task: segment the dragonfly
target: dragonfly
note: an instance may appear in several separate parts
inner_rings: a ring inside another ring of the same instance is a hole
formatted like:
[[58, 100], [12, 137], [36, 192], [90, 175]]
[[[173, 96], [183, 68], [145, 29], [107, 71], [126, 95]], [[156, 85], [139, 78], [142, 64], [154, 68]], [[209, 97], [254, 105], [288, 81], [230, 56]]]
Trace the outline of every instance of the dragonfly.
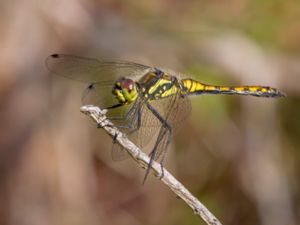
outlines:
[[[148, 144], [152, 139], [153, 144], [149, 154], [150, 160], [144, 178], [143, 183], [145, 182], [152, 164], [154, 160], [159, 161], [162, 167], [168, 147], [174, 134], [180, 127], [183, 122], [188, 116], [191, 110], [191, 102], [189, 97], [207, 94], [212, 95], [222, 94], [227, 95], [245, 95], [259, 97], [274, 98], [283, 97], [286, 95], [278, 89], [266, 86], [220, 86], [207, 84], [190, 78], [181, 78], [178, 73], [159, 68], [126, 61], [106, 61], [78, 56], [61, 54], [52, 54], [46, 60], [46, 65], [50, 72], [54, 74], [88, 84], [82, 95], [82, 100], [83, 104], [92, 104], [108, 110], [107, 118], [115, 122], [116, 126], [130, 138], [138, 147], [142, 148]], [[126, 154], [124, 150], [115, 143], [113, 148], [112, 155], [115, 160], [122, 159]]]

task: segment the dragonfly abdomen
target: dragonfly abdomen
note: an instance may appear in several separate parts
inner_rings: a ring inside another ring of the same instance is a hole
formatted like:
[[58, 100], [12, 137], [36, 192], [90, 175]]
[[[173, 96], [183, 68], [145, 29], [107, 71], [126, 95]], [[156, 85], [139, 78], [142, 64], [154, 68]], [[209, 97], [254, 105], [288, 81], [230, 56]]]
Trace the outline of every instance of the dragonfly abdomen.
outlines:
[[259, 97], [281, 97], [285, 96], [283, 93], [276, 89], [271, 87], [263, 86], [238, 86], [234, 87], [230, 86], [222, 86], [210, 85], [199, 82], [192, 79], [184, 79], [181, 81], [184, 91], [183, 89], [183, 94], [186, 95], [191, 95], [196, 94], [194, 95], [207, 94], [225, 94], [234, 95], [232, 94], [241, 95], [249, 95]]

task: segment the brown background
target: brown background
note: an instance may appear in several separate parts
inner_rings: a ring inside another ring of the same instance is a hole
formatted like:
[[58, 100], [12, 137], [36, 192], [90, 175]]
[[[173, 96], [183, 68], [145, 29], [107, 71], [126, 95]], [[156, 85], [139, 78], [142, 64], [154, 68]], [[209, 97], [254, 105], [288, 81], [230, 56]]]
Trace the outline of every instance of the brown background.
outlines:
[[169, 0], [133, 1], [44, 0], [10, 1], [0, 2], [0, 121], [0, 224], [22, 225], [141, 224], [204, 224], [190, 209], [159, 181], [151, 176], [145, 186], [141, 185], [144, 172], [131, 159], [117, 163], [110, 160], [111, 139], [102, 131], [97, 130], [94, 123], [79, 112], [82, 85], [59, 77], [49, 76], [44, 63], [46, 56], [55, 53], [66, 53], [106, 59], [122, 59], [167, 68], [184, 73], [204, 82], [220, 85], [259, 84], [277, 87], [287, 93], [287, 98], [278, 100], [230, 96], [204, 96], [192, 98], [193, 112], [175, 138], [168, 152], [166, 167], [225, 224], [299, 225], [300, 209], [300, 185], [299, 180], [300, 166], [300, 102], [300, 5], [298, 0], [278, 1], [274, 0], [258, 1], [254, 0], [192, 1]]

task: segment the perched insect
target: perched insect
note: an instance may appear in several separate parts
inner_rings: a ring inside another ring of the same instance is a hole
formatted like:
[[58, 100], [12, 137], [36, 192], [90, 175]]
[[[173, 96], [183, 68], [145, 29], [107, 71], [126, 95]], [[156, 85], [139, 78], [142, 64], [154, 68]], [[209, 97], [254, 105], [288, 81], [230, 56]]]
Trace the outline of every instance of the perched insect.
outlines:
[[[77, 56], [57, 54], [53, 54], [46, 59], [46, 64], [49, 70], [55, 74], [71, 79], [83, 82], [89, 84], [83, 94], [83, 103], [96, 105], [102, 108], [109, 109], [108, 118], [114, 121], [119, 128], [124, 132], [140, 147], [145, 146], [149, 141], [155, 137], [154, 145], [149, 155], [151, 159], [144, 178], [146, 181], [150, 166], [154, 160], [159, 160], [162, 165], [173, 133], [188, 115], [191, 109], [191, 104], [188, 96], [194, 95], [213, 94], [246, 95], [261, 97], [269, 97], [273, 98], [286, 96], [281, 92], [274, 88], [263, 86], [240, 86], [234, 87], [209, 85], [189, 78], [181, 79], [177, 76], [162, 69], [147, 66], [135, 63], [122, 61], [105, 61]], [[121, 158], [122, 152], [117, 146], [113, 150], [113, 158]]]

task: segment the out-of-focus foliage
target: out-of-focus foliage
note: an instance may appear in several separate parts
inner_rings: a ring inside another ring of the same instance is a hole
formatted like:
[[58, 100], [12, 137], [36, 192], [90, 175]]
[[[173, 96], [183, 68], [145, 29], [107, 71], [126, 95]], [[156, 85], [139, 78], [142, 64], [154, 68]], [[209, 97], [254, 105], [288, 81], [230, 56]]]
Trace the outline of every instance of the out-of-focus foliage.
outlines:
[[45, 58], [52, 53], [66, 53], [106, 59], [120, 59], [172, 69], [207, 83], [222, 85], [257, 84], [277, 87], [287, 93], [287, 99], [267, 99], [231, 96], [198, 96], [192, 98], [193, 108], [191, 115], [173, 141], [168, 151], [166, 167], [181, 181], [225, 224], [260, 224], [264, 225], [299, 224], [300, 212], [300, 138], [300, 101], [300, 2], [296, 0], [266, 0], [182, 1], [178, 0], [150, 1], [87, 1], [49, 0], [9, 1], [0, 2], [0, 44], [1, 48], [0, 61], [0, 142], [1, 146], [0, 157], [0, 224], [20, 225], [109, 224], [204, 224], [190, 209], [159, 181], [151, 176], [145, 185], [141, 185], [144, 171], [137, 167], [133, 161], [113, 162], [110, 155], [112, 140], [79, 111], [81, 95], [85, 85], [59, 77], [49, 75], [45, 65]]

